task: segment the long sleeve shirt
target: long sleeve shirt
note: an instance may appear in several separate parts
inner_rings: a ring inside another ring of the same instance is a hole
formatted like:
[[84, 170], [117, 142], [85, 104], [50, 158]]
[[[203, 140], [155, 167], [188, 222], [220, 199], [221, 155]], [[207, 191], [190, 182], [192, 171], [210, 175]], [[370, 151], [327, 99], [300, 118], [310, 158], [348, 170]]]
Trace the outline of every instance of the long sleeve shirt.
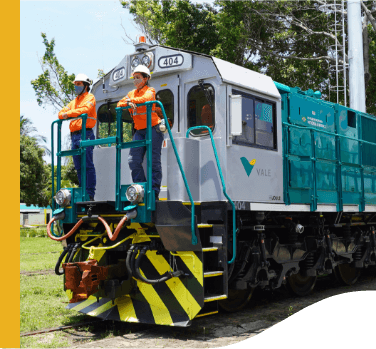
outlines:
[[[95, 120], [88, 118], [86, 124], [86, 128], [92, 128], [95, 126], [97, 117], [96, 110], [96, 103], [94, 95], [90, 93], [85, 92], [70, 102], [67, 107], [65, 107], [60, 111], [58, 115], [59, 119], [63, 119], [63, 114], [67, 113], [68, 118], [74, 118], [86, 113], [88, 117], [95, 118]], [[82, 129], [82, 118], [77, 120], [71, 120], [69, 127], [71, 132], [78, 131]]]
[[[144, 103], [148, 101], [155, 101], [155, 89], [146, 85], [140, 90], [134, 89], [127, 94], [123, 99], [118, 102], [117, 107], [123, 107], [127, 106], [129, 102], [136, 104], [140, 104]], [[145, 129], [147, 126], [147, 106], [136, 107], [136, 112], [133, 112], [133, 109], [129, 109], [134, 121], [134, 126], [137, 130], [141, 129]], [[152, 127], [160, 123], [160, 119], [157, 114], [155, 105], [153, 105], [152, 110]]]

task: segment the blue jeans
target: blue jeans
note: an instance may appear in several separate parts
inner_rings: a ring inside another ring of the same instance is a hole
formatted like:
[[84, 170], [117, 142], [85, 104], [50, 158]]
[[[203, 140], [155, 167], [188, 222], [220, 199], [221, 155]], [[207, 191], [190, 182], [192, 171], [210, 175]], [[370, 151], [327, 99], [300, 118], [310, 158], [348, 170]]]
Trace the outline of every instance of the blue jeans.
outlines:
[[[94, 146], [86, 147], [86, 193], [90, 196], [94, 197], [95, 193], [96, 183], [96, 174], [94, 165], [93, 160], [93, 152]], [[81, 156], [76, 154], [73, 158], [74, 164], [77, 172], [80, 188], [81, 186]], [[80, 148], [81, 134], [71, 134], [72, 146], [72, 150]], [[86, 139], [94, 140], [95, 138], [92, 130], [86, 130]]]
[[[155, 194], [158, 195], [160, 191], [160, 187], [162, 178], [161, 153], [162, 144], [164, 138], [163, 133], [155, 131], [160, 125], [155, 125], [157, 126], [152, 127], [152, 189], [155, 190]], [[131, 148], [129, 153], [128, 162], [132, 175], [132, 179], [134, 183], [141, 182], [146, 182], [146, 179], [142, 164], [146, 151], [146, 147], [138, 147], [136, 148]], [[146, 128], [141, 130], [136, 130], [133, 139], [135, 141], [140, 140], [144, 140], [146, 137]]]

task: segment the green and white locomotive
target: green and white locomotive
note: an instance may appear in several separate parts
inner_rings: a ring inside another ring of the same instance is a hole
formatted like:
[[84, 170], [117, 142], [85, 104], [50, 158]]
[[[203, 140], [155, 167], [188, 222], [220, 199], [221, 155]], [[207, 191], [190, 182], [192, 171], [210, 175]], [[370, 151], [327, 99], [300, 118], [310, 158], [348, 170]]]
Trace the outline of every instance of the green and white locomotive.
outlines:
[[[135, 53], [127, 56], [91, 90], [96, 97], [98, 121], [94, 130], [97, 139], [81, 141], [81, 149], [62, 151], [60, 131], [63, 120], [57, 120], [58, 156], [56, 205], [53, 220], [49, 223], [50, 237], [63, 243], [64, 249], [56, 265], [56, 272], [64, 275], [64, 286], [70, 301], [68, 308], [104, 319], [175, 326], [188, 326], [194, 318], [218, 312], [218, 306], [229, 311], [237, 310], [246, 305], [256, 287], [274, 289], [286, 284], [295, 294], [304, 296], [314, 288], [317, 276], [332, 273], [343, 283], [350, 285], [356, 283], [362, 268], [376, 265], [376, 120], [374, 116], [322, 100], [320, 92], [304, 91], [275, 82], [269, 77], [211, 56], [169, 47], [135, 44]], [[128, 108], [116, 108], [117, 102], [133, 88], [131, 73], [138, 64], [145, 64], [152, 73], [151, 85], [156, 90], [157, 102], [147, 102], [148, 128], [146, 141], [130, 141], [131, 119]], [[94, 146], [94, 161], [97, 177], [96, 201], [89, 201], [85, 189], [85, 167], [83, 162], [81, 188], [60, 188], [61, 157], [84, 154], [86, 146]], [[154, 103], [161, 108], [168, 131], [162, 147], [162, 189], [157, 202], [151, 186], [151, 108]], [[148, 180], [144, 183], [133, 183], [127, 161], [129, 148], [146, 146], [145, 172]]]

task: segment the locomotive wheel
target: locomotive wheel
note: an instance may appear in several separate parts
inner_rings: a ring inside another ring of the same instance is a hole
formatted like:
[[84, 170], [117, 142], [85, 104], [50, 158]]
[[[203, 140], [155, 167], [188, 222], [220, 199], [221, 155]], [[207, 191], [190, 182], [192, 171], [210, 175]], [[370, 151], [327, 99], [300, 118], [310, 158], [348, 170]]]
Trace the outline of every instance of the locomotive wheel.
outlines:
[[250, 300], [252, 296], [254, 288], [249, 288], [251, 289], [239, 290], [229, 289], [228, 292], [228, 298], [224, 300], [219, 301], [218, 303], [220, 307], [224, 310], [228, 312], [235, 312], [240, 310], [245, 307]]
[[317, 277], [315, 276], [303, 276], [299, 271], [299, 273], [288, 276], [286, 285], [289, 291], [293, 293], [298, 296], [303, 296], [301, 297], [308, 295], [313, 289], [316, 283]]
[[334, 268], [334, 274], [337, 280], [341, 283], [345, 285], [354, 285], [358, 279], [361, 273], [361, 269], [355, 268], [351, 266], [347, 263], [348, 264], [340, 264]]

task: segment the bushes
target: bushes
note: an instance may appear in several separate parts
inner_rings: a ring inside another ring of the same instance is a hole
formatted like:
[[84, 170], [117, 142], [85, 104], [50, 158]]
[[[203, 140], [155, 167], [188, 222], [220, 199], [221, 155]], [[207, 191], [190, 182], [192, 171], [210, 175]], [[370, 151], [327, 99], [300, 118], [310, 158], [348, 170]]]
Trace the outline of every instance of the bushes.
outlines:
[[44, 228], [20, 228], [20, 237], [47, 237], [47, 231], [46, 227], [42, 227]]

